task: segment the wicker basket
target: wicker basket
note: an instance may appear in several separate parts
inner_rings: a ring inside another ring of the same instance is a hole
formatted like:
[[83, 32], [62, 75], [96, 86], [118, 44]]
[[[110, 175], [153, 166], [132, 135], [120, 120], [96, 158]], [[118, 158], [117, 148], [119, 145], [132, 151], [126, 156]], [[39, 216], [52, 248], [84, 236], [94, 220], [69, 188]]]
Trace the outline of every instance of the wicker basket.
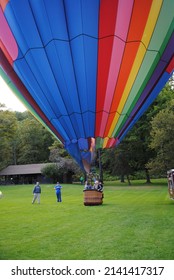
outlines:
[[84, 192], [84, 205], [86, 206], [90, 206], [101, 205], [103, 202], [103, 192], [102, 192], [95, 190], [86, 190], [82, 191]]

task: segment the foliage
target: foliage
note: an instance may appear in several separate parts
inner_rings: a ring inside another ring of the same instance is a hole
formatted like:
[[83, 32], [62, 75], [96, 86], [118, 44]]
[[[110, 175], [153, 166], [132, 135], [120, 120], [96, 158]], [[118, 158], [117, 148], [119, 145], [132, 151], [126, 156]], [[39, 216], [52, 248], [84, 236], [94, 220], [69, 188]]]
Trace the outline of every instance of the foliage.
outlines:
[[61, 182], [73, 183], [72, 182], [72, 176], [77, 173], [78, 173], [79, 168], [73, 159], [59, 157], [55, 163], [50, 163], [48, 164], [41, 170], [44, 175], [49, 178], [52, 178], [54, 182], [60, 181]]
[[123, 183], [125, 175], [130, 183], [130, 177], [135, 175], [139, 171], [143, 171], [146, 176], [147, 183], [151, 182], [150, 181], [148, 172], [145, 166], [148, 161], [150, 157], [152, 157], [153, 153], [149, 147], [148, 149], [148, 134], [150, 133], [147, 129], [146, 122], [143, 121], [138, 124], [130, 131], [125, 139], [115, 148], [103, 152], [102, 160], [104, 169], [106, 169], [113, 176], [120, 176]]
[[33, 117], [31, 113], [27, 111], [21, 112], [15, 111], [15, 114], [18, 121], [21, 121], [27, 119], [33, 119]]
[[133, 171], [133, 169], [131, 167], [131, 151], [128, 146], [129, 144], [129, 141], [126, 146], [126, 142], [122, 142], [116, 149], [111, 149], [106, 152], [104, 152], [102, 157], [103, 167], [107, 166], [107, 169], [110, 170], [110, 174], [113, 175], [121, 176], [122, 180], [122, 182], [124, 182], [123, 178], [126, 174], [129, 181], [129, 176]]
[[166, 170], [172, 169], [174, 166], [174, 136], [173, 138], [174, 132], [174, 99], [168, 103], [168, 107], [162, 110], [155, 116], [151, 122], [152, 126], [150, 147], [156, 151], [156, 157], [148, 163], [148, 167], [151, 171], [151, 173], [159, 174], [159, 170], [162, 175], [166, 174]]
[[63, 184], [62, 193], [62, 203], [57, 204], [53, 185], [42, 185], [41, 205], [31, 204], [33, 186], [29, 185], [13, 186], [9, 186], [1, 187], [4, 197], [0, 200], [1, 212], [0, 259], [7, 260], [97, 260], [174, 260], [174, 254], [173, 246], [174, 242], [174, 227], [173, 210], [174, 202], [170, 200], [167, 191], [167, 183], [162, 185], [157, 182], [148, 187], [143, 184], [145, 183], [133, 182], [131, 187], [120, 185], [116, 187], [112, 184], [105, 186], [104, 191], [104, 205], [89, 207], [83, 205], [83, 187], [80, 185], [71, 185]]
[[49, 150], [49, 146], [52, 145], [53, 141], [52, 137], [48, 131], [36, 120], [33, 117], [29, 112], [19, 113], [21, 112], [14, 112], [6, 110], [3, 105], [0, 110], [0, 133], [1, 137], [0, 146], [0, 170], [11, 164], [21, 164], [36, 163], [48, 161], [50, 151]]
[[6, 110], [2, 110], [3, 107], [1, 107], [0, 110], [0, 133], [1, 137], [0, 142], [0, 170], [10, 164], [16, 163], [15, 162], [14, 155], [14, 151], [16, 138], [17, 120], [14, 112], [13, 112]]
[[[56, 178], [56, 176], [59, 177], [59, 181], [68, 181], [72, 182], [73, 180], [77, 180], [77, 178], [80, 178], [81, 172], [80, 168], [74, 160], [75, 159], [72, 159], [65, 149], [64, 150], [63, 144], [56, 140], [55, 140], [50, 148], [50, 154], [49, 159], [50, 161], [55, 163], [57, 167], [56, 170], [54, 167], [54, 174], [55, 172], [54, 181]], [[49, 173], [47, 176], [49, 177]]]
[[17, 129], [18, 137], [18, 158], [17, 160], [18, 164], [33, 163], [38, 163], [43, 162], [47, 159], [49, 155], [49, 151], [48, 146], [52, 143], [52, 139], [50, 135], [39, 122], [34, 119], [32, 119], [26, 118], [18, 123], [18, 131]]
[[67, 152], [64, 148], [62, 143], [57, 140], [54, 139], [54, 141], [50, 147], [49, 146], [50, 151], [49, 160], [52, 162], [54, 162], [58, 160], [60, 158], [58, 157], [67, 158], [71, 158]]
[[58, 181], [62, 181], [60, 180], [59, 179], [59, 172], [57, 164], [53, 163], [49, 163], [51, 164], [48, 164], [44, 167], [43, 167], [41, 171], [43, 175], [44, 175], [48, 178], [54, 179], [53, 180], [54, 182]]

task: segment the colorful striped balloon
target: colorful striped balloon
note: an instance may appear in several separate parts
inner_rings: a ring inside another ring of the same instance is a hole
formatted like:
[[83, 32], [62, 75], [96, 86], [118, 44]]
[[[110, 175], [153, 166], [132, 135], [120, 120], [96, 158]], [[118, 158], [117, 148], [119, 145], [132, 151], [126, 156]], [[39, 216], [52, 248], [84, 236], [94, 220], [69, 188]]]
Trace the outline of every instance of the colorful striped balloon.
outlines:
[[1, 71], [1, 75], [18, 97], [38, 120], [45, 126], [63, 143], [65, 148], [76, 160], [82, 168], [88, 171], [96, 149], [113, 147], [118, 144], [151, 104], [172, 74], [174, 69], [174, 0], [50, 0], [0, 0]]

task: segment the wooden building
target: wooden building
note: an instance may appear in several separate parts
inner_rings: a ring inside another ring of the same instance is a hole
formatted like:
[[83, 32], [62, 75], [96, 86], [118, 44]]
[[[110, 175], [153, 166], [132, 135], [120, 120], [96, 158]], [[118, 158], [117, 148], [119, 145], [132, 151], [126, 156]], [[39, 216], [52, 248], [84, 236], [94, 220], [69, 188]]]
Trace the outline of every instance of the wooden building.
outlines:
[[10, 165], [2, 170], [0, 172], [0, 180], [1, 184], [33, 184], [37, 181], [39, 181], [41, 183], [51, 183], [51, 178], [49, 181], [49, 179], [44, 177], [41, 171], [44, 166], [48, 164], [44, 163], [41, 163], [43, 164], [36, 164], [16, 165]]

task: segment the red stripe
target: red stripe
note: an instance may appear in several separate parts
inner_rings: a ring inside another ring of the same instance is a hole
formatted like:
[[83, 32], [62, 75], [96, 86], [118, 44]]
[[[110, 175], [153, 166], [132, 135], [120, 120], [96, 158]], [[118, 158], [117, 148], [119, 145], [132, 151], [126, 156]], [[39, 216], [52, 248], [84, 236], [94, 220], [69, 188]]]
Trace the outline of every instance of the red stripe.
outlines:
[[170, 75], [172, 72], [173, 70], [174, 72], [174, 56], [173, 56], [166, 70], [166, 73], [167, 71]]
[[107, 84], [109, 72], [111, 58], [113, 42], [114, 38], [115, 27], [117, 12], [118, 5], [118, 1], [108, 0], [101, 0], [100, 6], [99, 25], [99, 33], [98, 56], [98, 68], [97, 83], [96, 106], [96, 112], [97, 110], [96, 118], [96, 135], [99, 135], [101, 117], [104, 104]]
[[118, 138], [110, 138], [109, 140], [108, 138], [107, 144], [105, 148], [110, 148], [115, 146], [118, 141]]
[[4, 45], [2, 41], [0, 39], [0, 48], [5, 55], [7, 59], [12, 66], [13, 62], [12, 58], [7, 50]]

